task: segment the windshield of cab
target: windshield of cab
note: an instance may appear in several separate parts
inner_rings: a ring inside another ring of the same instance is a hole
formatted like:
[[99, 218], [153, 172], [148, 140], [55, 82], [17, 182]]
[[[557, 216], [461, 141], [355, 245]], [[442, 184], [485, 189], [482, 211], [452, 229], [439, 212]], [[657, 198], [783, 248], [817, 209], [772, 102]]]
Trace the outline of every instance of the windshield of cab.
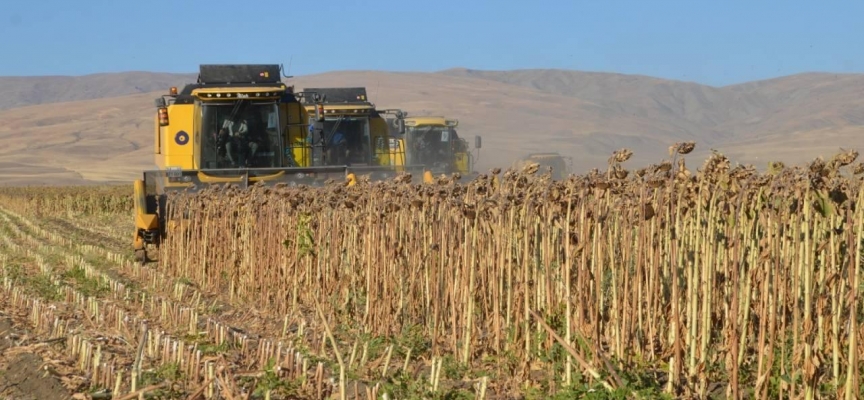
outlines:
[[320, 149], [324, 160], [324, 164], [328, 165], [365, 164], [371, 162], [369, 119], [365, 117], [357, 117], [340, 116], [326, 118], [323, 124], [323, 130], [313, 136], [314, 148]]
[[204, 103], [200, 105], [201, 119], [199, 135], [201, 139], [201, 167], [206, 169], [227, 168], [263, 168], [280, 167], [282, 163], [281, 140], [278, 108], [275, 102], [234, 101], [222, 103]]
[[452, 162], [454, 150], [461, 149], [461, 142], [456, 134], [455, 130], [446, 126], [427, 125], [421, 126], [406, 127], [407, 161], [410, 164], [446, 167]]

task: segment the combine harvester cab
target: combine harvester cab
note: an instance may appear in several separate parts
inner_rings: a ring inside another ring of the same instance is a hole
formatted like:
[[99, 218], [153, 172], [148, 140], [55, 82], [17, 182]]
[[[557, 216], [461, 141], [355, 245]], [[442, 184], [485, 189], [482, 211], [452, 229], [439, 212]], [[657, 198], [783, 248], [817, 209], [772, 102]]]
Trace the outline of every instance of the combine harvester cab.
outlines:
[[401, 137], [391, 137], [386, 115], [395, 115], [400, 134], [405, 132], [403, 112], [398, 109], [389, 109], [379, 110], [367, 97], [366, 89], [362, 87], [334, 87], [332, 88], [305, 88], [304, 93], [308, 94], [302, 98], [303, 112], [308, 115], [319, 115], [319, 128], [310, 128], [307, 135], [292, 135], [291, 152], [294, 158], [304, 165], [345, 165], [352, 171], [364, 171], [369, 173], [371, 181], [394, 178], [400, 172], [422, 173], [423, 166], [410, 166], [406, 164], [404, 142]]
[[[143, 172], [143, 179], [134, 181], [135, 227], [133, 246], [146, 261], [146, 246], [159, 244], [166, 234], [164, 217], [167, 193], [174, 191], [194, 192], [212, 185], [236, 185], [242, 188], [257, 184], [270, 185], [278, 184], [320, 186], [331, 180], [346, 181], [352, 186], [362, 174], [372, 180], [389, 179], [402, 172], [422, 172], [422, 167], [406, 168], [398, 151], [384, 150], [386, 146], [372, 146], [387, 137], [386, 123], [365, 97], [365, 88], [359, 102], [334, 102], [345, 89], [319, 89], [295, 93], [293, 87], [282, 83], [280, 65], [201, 65], [197, 83], [187, 85], [180, 91], [172, 87], [168, 94], [157, 98], [154, 137], [156, 170]], [[340, 124], [351, 121], [342, 126], [360, 126], [359, 137], [343, 131], [341, 137], [354, 146], [347, 157], [339, 157], [338, 151], [346, 147], [333, 145], [332, 140]], [[338, 121], [334, 129], [332, 118]]]
[[[442, 116], [419, 116], [409, 117], [403, 113], [405, 129], [399, 136], [404, 136], [404, 142], [407, 165], [426, 166], [424, 177], [428, 181], [435, 175], [459, 173], [463, 178], [472, 179], [478, 175], [474, 168], [479, 156], [479, 150], [482, 144], [480, 136], [475, 136], [474, 153], [470, 150], [467, 139], [459, 137], [457, 132], [458, 120], [446, 118]], [[391, 130], [399, 125], [399, 119], [391, 119]]]

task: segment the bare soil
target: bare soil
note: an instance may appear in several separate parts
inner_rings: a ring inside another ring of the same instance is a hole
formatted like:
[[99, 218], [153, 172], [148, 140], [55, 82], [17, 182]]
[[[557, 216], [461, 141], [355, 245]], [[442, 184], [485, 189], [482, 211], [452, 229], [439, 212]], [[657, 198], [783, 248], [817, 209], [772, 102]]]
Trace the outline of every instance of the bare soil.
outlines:
[[14, 323], [10, 317], [0, 317], [0, 399], [31, 400], [53, 400], [72, 399], [72, 392], [64, 384], [58, 375], [56, 369], [38, 353], [39, 349], [45, 346], [32, 346], [33, 343], [45, 344], [29, 335], [27, 331]]

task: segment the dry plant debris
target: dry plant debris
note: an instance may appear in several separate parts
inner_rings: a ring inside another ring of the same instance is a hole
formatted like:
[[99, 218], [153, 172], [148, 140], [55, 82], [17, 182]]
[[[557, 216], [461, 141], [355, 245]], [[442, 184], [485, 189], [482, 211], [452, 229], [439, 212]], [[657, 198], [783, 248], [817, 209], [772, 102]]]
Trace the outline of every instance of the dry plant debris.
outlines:
[[[291, 376], [306, 377], [304, 389], [313, 399], [320, 391], [349, 398], [433, 396], [450, 393], [497, 398], [607, 393], [625, 396], [768, 398], [860, 398], [864, 303], [861, 299], [861, 263], [864, 211], [858, 152], [843, 150], [833, 158], [795, 167], [771, 162], [766, 172], [735, 164], [716, 151], [695, 171], [687, 168], [684, 157], [695, 149], [695, 142], [671, 145], [670, 158], [632, 172], [623, 166], [633, 154], [624, 148], [611, 155], [607, 172], [595, 170], [557, 182], [534, 164], [518, 170], [496, 170], [465, 183], [444, 175], [433, 184], [411, 184], [406, 177], [390, 182], [366, 182], [350, 187], [335, 182], [323, 188], [257, 187], [245, 190], [219, 185], [194, 194], [174, 193], [168, 199], [168, 237], [158, 252], [159, 265], [136, 276], [132, 265], [115, 268], [155, 292], [173, 280], [185, 282], [180, 297], [165, 296], [167, 306], [148, 305], [147, 300], [122, 303], [128, 312], [136, 310], [167, 332], [190, 324], [237, 347], [207, 366], [193, 362], [184, 366], [191, 388], [216, 397], [241, 392], [240, 377], [270, 383], [265, 353], [281, 358], [289, 348], [298, 356]], [[41, 217], [39, 193], [0, 192], [8, 232], [20, 231], [2, 250], [11, 254], [30, 237], [62, 247], [62, 238], [35, 234]], [[234, 311], [219, 313], [195, 305], [196, 300], [220, 301]], [[121, 215], [129, 205], [96, 200], [106, 212]], [[89, 211], [65, 206], [52, 211], [78, 215]], [[66, 291], [67, 309], [84, 308]], [[166, 357], [196, 358], [188, 349]], [[83, 253], [120, 258], [98, 249]], [[189, 338], [178, 338], [177, 348], [190, 345]]]

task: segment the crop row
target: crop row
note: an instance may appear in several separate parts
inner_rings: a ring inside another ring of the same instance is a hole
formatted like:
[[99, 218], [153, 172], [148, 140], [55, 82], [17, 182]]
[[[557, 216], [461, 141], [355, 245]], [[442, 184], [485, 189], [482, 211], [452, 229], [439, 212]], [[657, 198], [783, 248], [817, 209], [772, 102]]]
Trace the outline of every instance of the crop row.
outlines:
[[94, 215], [110, 213], [116, 213], [131, 214], [133, 206], [133, 200], [131, 194], [131, 185], [104, 185], [100, 186], [78, 186], [56, 187], [50, 186], [38, 187], [5, 187], [0, 190], [0, 201], [7, 207], [15, 207], [18, 212], [31, 214], [39, 216], [67, 216]]
[[[78, 360], [78, 368], [88, 373], [91, 388], [137, 391], [138, 380], [145, 374], [141, 367], [145, 359], [154, 369], [175, 368], [175, 373], [184, 376], [184, 385], [205, 385], [209, 398], [218, 398], [217, 388], [236, 392], [237, 388], [230, 389], [239, 370], [252, 378], [261, 374], [270, 361], [282, 379], [308, 381], [320, 391], [328, 390], [321, 364], [317, 365], [317, 372], [306, 377], [310, 368], [308, 358], [301, 355], [290, 345], [278, 345], [270, 340], [248, 341], [229, 326], [210, 319], [201, 322], [194, 303], [190, 306], [133, 289], [88, 262], [80, 255], [67, 254], [58, 260], [58, 254], [47, 254], [52, 244], [68, 245], [65, 239], [43, 230], [28, 220], [4, 210], [0, 215], [5, 233], [3, 237], [3, 289], [10, 307], [30, 312], [31, 323], [35, 331], [52, 339], [66, 337], [68, 356]], [[174, 297], [183, 299], [184, 291], [175, 286]], [[21, 264], [33, 265], [30, 271], [21, 271]], [[129, 349], [138, 345], [137, 357]], [[81, 329], [81, 317], [89, 329]], [[84, 254], [95, 249], [84, 246]], [[44, 239], [40, 239], [29, 232], [37, 232]], [[18, 262], [8, 264], [11, 255]], [[46, 256], [58, 261], [48, 263]], [[142, 332], [138, 331], [139, 326], [148, 327]], [[68, 284], [70, 276], [75, 284]], [[64, 252], [71, 248], [61, 246]]]
[[[349, 342], [353, 333], [392, 339], [414, 329], [421, 334], [412, 349], [417, 357], [453, 357], [466, 367], [493, 373], [495, 386], [524, 390], [521, 377], [534, 376], [551, 393], [551, 387], [587, 383], [608, 390], [638, 391], [641, 382], [663, 387], [668, 394], [704, 397], [718, 390], [733, 398], [827, 394], [848, 398], [859, 395], [863, 307], [860, 276], [864, 217], [861, 181], [844, 170], [858, 156], [854, 151], [794, 168], [774, 163], [767, 173], [732, 164], [716, 152], [696, 172], [687, 169], [683, 156], [694, 148], [691, 142], [671, 147], [671, 160], [629, 172], [623, 165], [632, 153], [626, 150], [614, 153], [608, 169], [555, 181], [532, 164], [521, 171], [494, 171], [465, 184], [443, 177], [433, 184], [413, 185], [398, 181], [347, 186], [337, 183], [318, 189], [256, 186], [245, 192], [233, 187], [213, 187], [194, 194], [174, 194], [168, 202], [169, 237], [159, 251], [160, 267], [170, 276], [183, 277], [208, 290], [224, 290], [234, 301], [248, 303], [277, 316], [316, 309], [337, 323]], [[634, 376], [631, 371], [650, 371], [645, 376]]]

